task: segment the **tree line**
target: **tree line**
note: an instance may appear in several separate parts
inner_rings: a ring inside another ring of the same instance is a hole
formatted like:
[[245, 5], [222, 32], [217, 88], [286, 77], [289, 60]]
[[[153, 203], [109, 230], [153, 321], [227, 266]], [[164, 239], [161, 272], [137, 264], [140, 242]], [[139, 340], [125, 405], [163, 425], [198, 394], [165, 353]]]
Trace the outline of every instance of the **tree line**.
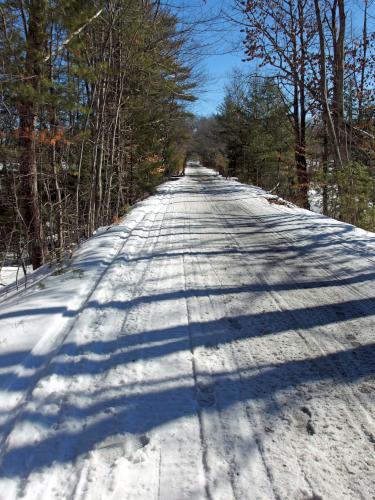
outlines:
[[87, 2], [76, 0], [1, 0], [0, 5], [0, 182], [0, 266], [10, 258], [25, 267], [31, 263], [34, 269], [48, 261], [61, 259], [65, 250], [92, 234], [97, 227], [117, 221], [136, 200], [148, 193], [169, 174], [183, 169], [190, 130], [190, 116], [186, 110], [186, 103], [194, 100], [193, 90], [195, 85], [188, 54], [189, 32], [180, 28], [178, 18], [158, 1], [146, 0], [91, 0]]
[[227, 88], [225, 99], [215, 117], [204, 119], [197, 125], [197, 150], [206, 163], [215, 163], [246, 182], [251, 182], [273, 190], [306, 208], [314, 204], [312, 193], [318, 193], [323, 213], [369, 229], [375, 230], [375, 44], [373, 0], [248, 0], [236, 2], [238, 16], [237, 21], [241, 26], [245, 55], [245, 66], [252, 63], [252, 70], [236, 71]]

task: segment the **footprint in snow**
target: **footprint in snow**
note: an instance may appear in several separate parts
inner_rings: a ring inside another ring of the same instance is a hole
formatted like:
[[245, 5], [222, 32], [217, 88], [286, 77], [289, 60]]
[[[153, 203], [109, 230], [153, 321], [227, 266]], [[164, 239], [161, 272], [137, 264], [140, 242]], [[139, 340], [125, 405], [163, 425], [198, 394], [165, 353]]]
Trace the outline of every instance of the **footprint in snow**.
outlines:
[[214, 405], [216, 401], [215, 394], [215, 390], [213, 386], [211, 385], [199, 385], [197, 388], [197, 399], [200, 405], [203, 406], [207, 407], [212, 406]]
[[314, 492], [310, 493], [303, 490], [298, 493], [295, 495], [296, 500], [323, 500], [323, 497], [320, 495]]
[[302, 431], [306, 431], [310, 436], [312, 436], [317, 433], [316, 432], [313, 422], [312, 417], [312, 413], [310, 409], [306, 406], [304, 406], [300, 407], [300, 411], [294, 415], [294, 420], [297, 427], [298, 428]]
[[123, 457], [134, 463], [139, 462], [141, 459], [139, 452], [145, 448], [150, 442], [150, 438], [146, 435], [119, 434], [121, 435], [110, 436], [95, 447], [95, 452], [99, 453], [106, 463], [112, 462], [121, 457]]
[[228, 318], [228, 321], [232, 327], [238, 330], [242, 329], [242, 326], [239, 320], [235, 318]]

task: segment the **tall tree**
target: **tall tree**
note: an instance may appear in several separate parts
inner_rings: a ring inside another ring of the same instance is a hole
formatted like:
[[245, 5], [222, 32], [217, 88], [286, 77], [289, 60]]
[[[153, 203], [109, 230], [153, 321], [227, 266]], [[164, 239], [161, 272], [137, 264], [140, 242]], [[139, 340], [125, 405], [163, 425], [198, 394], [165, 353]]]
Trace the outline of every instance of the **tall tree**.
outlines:
[[181, 31], [178, 18], [157, 2], [140, 0], [113, 0], [82, 2], [78, 0], [31, 0], [27, 2], [3, 0], [0, 11], [0, 61], [7, 77], [0, 80], [3, 134], [0, 138], [0, 154], [4, 167], [0, 172], [0, 211], [7, 192], [5, 207], [9, 234], [0, 244], [2, 256], [21, 255], [36, 268], [47, 259], [61, 258], [63, 250], [91, 234], [98, 225], [108, 224], [120, 217], [133, 202], [151, 191], [166, 176], [183, 167], [187, 149], [186, 124], [190, 119], [185, 103], [194, 100], [192, 93], [195, 84], [191, 76], [191, 69], [184, 56], [189, 33]]
[[26, 19], [24, 27], [25, 45], [24, 68], [22, 77], [23, 85], [18, 105], [19, 115], [20, 171], [22, 186], [21, 194], [23, 219], [28, 232], [31, 263], [34, 269], [43, 264], [46, 252], [45, 247], [42, 222], [41, 218], [38, 185], [38, 163], [36, 137], [36, 122], [42, 87], [44, 72], [44, 60], [46, 52], [47, 34], [47, 0], [29, 0], [27, 10], [22, 9], [22, 16]]
[[306, 117], [307, 113], [306, 92], [306, 76], [309, 46], [313, 38], [313, 28], [311, 20], [311, 10], [307, 2], [303, 0], [272, 0], [271, 2], [263, 0], [249, 0], [240, 4], [244, 11], [246, 37], [244, 42], [246, 48], [247, 60], [261, 60], [261, 65], [272, 69], [274, 74], [284, 86], [286, 90], [292, 97], [292, 110], [291, 114], [295, 137], [295, 163], [298, 182], [296, 195], [301, 205], [308, 208], [309, 204], [308, 197], [308, 179], [306, 155]]
[[346, 140], [346, 129], [344, 117], [344, 95], [345, 51], [346, 16], [344, 0], [333, 0], [331, 8], [331, 18], [330, 27], [332, 35], [333, 47], [333, 112], [335, 131], [340, 151], [341, 159], [349, 160], [349, 158]]

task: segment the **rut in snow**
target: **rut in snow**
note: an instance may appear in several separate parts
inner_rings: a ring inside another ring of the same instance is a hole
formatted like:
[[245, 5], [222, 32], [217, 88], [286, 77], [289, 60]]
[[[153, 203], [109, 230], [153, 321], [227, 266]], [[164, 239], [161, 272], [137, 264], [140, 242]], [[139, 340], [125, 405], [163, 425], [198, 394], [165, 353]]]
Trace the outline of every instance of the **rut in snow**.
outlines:
[[184, 178], [163, 184], [155, 195], [137, 205], [119, 226], [100, 231], [77, 251], [73, 260], [61, 273], [52, 273], [24, 291], [3, 301], [0, 307], [0, 368], [1, 498], [27, 498], [226, 499], [312, 499], [373, 498], [374, 480], [375, 314], [374, 288], [375, 235], [295, 207], [269, 203], [269, 195], [260, 189], [227, 180], [198, 165], [190, 164]]

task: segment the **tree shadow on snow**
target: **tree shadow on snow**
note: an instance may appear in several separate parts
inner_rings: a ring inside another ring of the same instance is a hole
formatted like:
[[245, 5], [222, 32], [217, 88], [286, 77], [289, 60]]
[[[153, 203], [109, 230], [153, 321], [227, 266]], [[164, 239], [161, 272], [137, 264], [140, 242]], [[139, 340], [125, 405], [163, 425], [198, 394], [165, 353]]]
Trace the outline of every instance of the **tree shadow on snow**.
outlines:
[[[26, 405], [10, 424], [8, 420], [1, 430], [6, 437], [13, 424], [31, 423], [50, 431], [42, 441], [13, 447], [3, 452], [0, 473], [4, 476], [24, 478], [31, 473], [52, 466], [54, 462], [69, 463], [93, 449], [108, 437], [118, 434], [145, 434], [175, 420], [228, 408], [240, 403], [262, 402], [268, 417], [277, 419], [285, 410], [278, 402], [278, 396], [288, 390], [295, 395], [295, 401], [289, 401], [289, 407], [300, 404], [305, 396], [303, 385], [311, 387], [342, 386], [359, 383], [375, 375], [375, 344], [359, 345], [349, 332], [356, 321], [370, 322], [375, 313], [374, 298], [354, 298], [325, 304], [246, 314], [246, 308], [230, 317], [129, 334], [125, 328], [116, 340], [87, 342], [81, 345], [67, 342], [56, 350], [54, 357], [37, 356], [26, 352], [14, 352], [0, 355], [0, 384], [10, 392], [30, 389], [40, 378], [55, 375], [69, 380], [77, 374], [94, 378], [116, 369], [125, 370], [138, 361], [165, 359], [168, 374], [168, 356], [181, 352], [189, 353], [192, 348], [214, 353], [218, 349], [247, 349], [250, 357], [257, 346], [256, 342], [293, 331], [297, 340], [300, 330], [309, 338], [309, 329], [327, 336], [331, 335], [330, 328], [337, 324], [336, 335], [343, 329], [343, 340], [337, 352], [265, 365], [251, 363], [252, 369], [224, 370], [216, 374], [197, 373], [198, 379], [206, 380], [204, 389], [211, 397], [209, 405], [201, 399], [191, 372], [184, 377], [139, 381], [142, 392], [136, 392], [125, 381], [117, 386], [96, 391], [94, 384], [88, 395], [74, 388], [69, 395], [52, 394], [33, 409]], [[337, 242], [353, 232], [351, 226], [336, 225], [323, 217], [319, 232], [313, 227], [318, 215], [306, 216], [285, 211], [258, 216], [238, 209], [238, 213], [224, 213], [222, 218], [213, 218], [203, 211], [192, 215], [187, 228], [183, 212], [175, 214], [170, 224], [166, 224], [155, 247], [126, 257], [117, 256], [115, 263], [137, 265], [143, 261], [166, 261], [183, 257], [215, 262], [216, 267], [232, 266], [233, 273], [243, 274], [244, 284], [240, 286], [197, 287], [137, 296], [128, 301], [114, 300], [102, 303], [91, 299], [84, 308], [124, 314], [140, 306], [206, 297], [210, 299], [241, 296], [242, 305], [260, 294], [304, 290], [333, 290], [354, 285], [367, 285], [375, 280], [375, 273], [370, 260], [357, 271], [348, 270], [333, 279], [326, 273], [315, 279], [316, 255], [327, 266], [333, 259], [344, 268], [350, 266], [353, 253], [361, 258], [362, 248], [368, 258], [374, 256], [364, 248], [365, 240], [355, 233], [348, 247]], [[210, 194], [220, 206], [220, 199], [252, 196], [246, 187], [234, 185], [224, 186], [218, 181], [198, 189], [186, 187], [186, 195]], [[52, 314], [60, 314], [73, 322], [79, 311], [58, 307], [17, 308], [0, 313], [0, 320]], [[251, 259], [268, 270], [283, 265], [290, 278], [280, 282], [260, 283], [251, 276]], [[133, 234], [138, 238], [158, 237], [158, 230], [140, 225]], [[105, 263], [87, 253], [81, 264], [89, 269]], [[311, 235], [296, 230], [289, 238], [290, 227], [308, 229], [310, 216], [312, 227]], [[18, 365], [35, 372], [17, 376], [13, 369]], [[225, 232], [236, 228], [234, 240], [228, 240]], [[54, 406], [61, 409], [57, 414], [49, 410]], [[209, 249], [202, 242], [209, 235]], [[306, 271], [303, 278], [298, 273], [302, 268]], [[172, 192], [171, 203], [177, 203]], [[104, 238], [104, 234], [98, 234], [97, 239]], [[205, 179], [212, 183], [212, 175]], [[199, 174], [199, 182], [205, 182]]]
[[[173, 388], [163, 388], [168, 379], [160, 381], [150, 387], [144, 381], [142, 393], [123, 395], [124, 387], [112, 388], [108, 393], [95, 394], [94, 401], [79, 406], [65, 402], [63, 406], [63, 415], [53, 416], [39, 412], [24, 411], [21, 421], [27, 421], [56, 430], [40, 442], [12, 448], [3, 455], [1, 474], [8, 477], [24, 477], [33, 472], [49, 466], [56, 462], [65, 463], [72, 462], [80, 456], [92, 450], [101, 442], [110, 436], [121, 434], [142, 435], [170, 422], [182, 418], [197, 415], [198, 411], [211, 412], [235, 405], [239, 402], [263, 401], [269, 418], [276, 417], [281, 410], [275, 399], [277, 393], [306, 384], [333, 382], [337, 384], [354, 382], [359, 379], [374, 374], [375, 343], [328, 355], [305, 360], [292, 361], [266, 367], [252, 375], [242, 373], [240, 386], [237, 379], [239, 372], [231, 373], [223, 372], [216, 375], [213, 381], [205, 385], [205, 390], [214, 396], [215, 402], [210, 406], [202, 409], [195, 389], [190, 381], [176, 380]], [[362, 364], [360, 371], [345, 373], [340, 370], [351, 360], [369, 359], [373, 361]], [[58, 429], [69, 422], [80, 421], [86, 425], [77, 432]], [[53, 403], [55, 398], [50, 398], [49, 403]], [[60, 398], [55, 395], [57, 404]]]
[[[214, 402], [209, 406], [201, 405], [192, 377], [185, 379], [153, 381], [151, 385], [146, 381], [141, 381], [142, 393], [132, 393], [126, 382], [118, 386], [87, 394], [72, 393], [73, 401], [82, 399], [82, 403], [78, 405], [69, 398], [63, 403], [58, 394], [52, 394], [46, 402], [47, 406], [55, 404], [61, 407], [62, 413], [52, 415], [44, 405], [33, 411], [25, 409], [17, 420], [17, 426], [27, 421], [52, 430], [43, 441], [11, 448], [3, 454], [1, 469], [2, 475], [24, 477], [32, 472], [51, 465], [55, 462], [68, 463], [91, 450], [109, 436], [126, 433], [135, 434], [144, 434], [174, 420], [195, 415], [200, 411], [211, 412], [235, 405], [240, 402], [263, 401], [268, 415], [276, 417], [282, 411], [277, 402], [277, 395], [288, 389], [295, 390], [305, 384], [351, 384], [375, 375], [375, 343], [348, 348], [331, 354], [257, 367], [251, 374], [248, 370], [225, 371], [209, 376], [204, 390], [214, 395]], [[192, 343], [194, 349], [203, 348], [210, 350], [234, 343], [249, 339], [281, 334], [291, 329], [320, 327], [374, 315], [374, 302], [371, 298], [328, 305], [287, 311], [275, 311], [225, 318], [215, 321], [200, 322], [134, 334], [126, 334], [113, 341], [97, 341], [78, 346], [73, 343], [64, 345], [49, 366], [48, 375], [57, 375], [68, 378], [78, 374], [94, 376], [135, 362], [165, 357], [180, 351], [189, 351]], [[14, 353], [0, 359], [4, 366], [18, 362], [23, 353]], [[85, 424], [77, 431], [63, 429], [66, 422]], [[31, 379], [22, 381], [21, 387], [30, 385]], [[87, 359], [86, 354], [96, 354], [95, 359]], [[126, 305], [118, 303], [110, 306], [120, 308]], [[199, 290], [194, 290], [191, 296], [199, 296]], [[181, 298], [181, 294], [175, 293], [173, 299]], [[167, 296], [152, 299], [167, 300]], [[164, 387], [172, 382], [174, 387]]]

